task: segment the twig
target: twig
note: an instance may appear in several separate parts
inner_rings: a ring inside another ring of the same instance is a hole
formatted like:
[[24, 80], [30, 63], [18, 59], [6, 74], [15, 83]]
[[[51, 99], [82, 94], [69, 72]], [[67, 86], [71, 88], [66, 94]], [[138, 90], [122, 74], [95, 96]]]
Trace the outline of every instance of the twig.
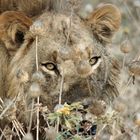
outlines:
[[36, 140], [39, 140], [39, 122], [40, 124], [39, 119], [39, 97], [37, 97], [37, 129]]
[[112, 134], [110, 138], [110, 140], [114, 140], [115, 138], [115, 132], [116, 128], [115, 130], [116, 125], [116, 121], [115, 120], [112, 127], [113, 131], [112, 129]]
[[1, 106], [0, 104], [0, 108], [3, 110], [2, 104]]
[[[12, 140], [12, 135], [10, 135], [10, 140]], [[13, 126], [12, 129], [12, 133], [14, 129], [14, 128]]]
[[60, 119], [61, 118], [57, 117], [57, 120], [56, 131], [58, 134], [59, 130]]
[[0, 97], [0, 101], [3, 105], [5, 103], [3, 101]]
[[31, 130], [32, 125], [33, 113], [34, 103], [34, 99], [32, 99], [32, 103], [30, 115], [30, 119], [29, 123], [28, 134]]
[[37, 72], [39, 70], [38, 61], [38, 36], [36, 36], [36, 66]]
[[62, 69], [62, 76], [60, 88], [59, 99], [59, 105], [61, 105], [62, 97], [63, 88], [64, 78], [64, 74]]
[[104, 124], [103, 126], [98, 132], [95, 137], [96, 140], [96, 137], [100, 135], [100, 134], [104, 129], [107, 125], [108, 124]]
[[[62, 101], [62, 95], [63, 89], [64, 77], [63, 68], [62, 71], [62, 76], [60, 88], [59, 99], [59, 105], [61, 105]], [[59, 131], [59, 127], [60, 119], [61, 118], [57, 117], [57, 123], [56, 128], [57, 126], [56, 130], [57, 128], [57, 134]]]
[[3, 136], [4, 136], [4, 132], [6, 128], [4, 128], [3, 132], [1, 128], [0, 129], [1, 133], [0, 138], [0, 140], [2, 140]]
[[126, 90], [130, 83], [133, 79], [133, 75], [131, 75], [127, 83], [126, 82], [126, 86], [123, 88], [123, 92], [120, 94], [124, 94], [126, 91]]
[[23, 128], [17, 119], [14, 120], [18, 130], [19, 130], [22, 135], [22, 136], [26, 136], [24, 135], [26, 134]]
[[[37, 123], [36, 136], [36, 140], [39, 140], [39, 122], [40, 124], [39, 119], [39, 109], [40, 111], [39, 106], [39, 102], [40, 98], [38, 95], [37, 100]], [[38, 61], [38, 36], [36, 36], [36, 66], [37, 72], [39, 70]]]
[[6, 140], [6, 137], [5, 132], [8, 127], [7, 124], [3, 130], [0, 128], [1, 136], [0, 135], [0, 140], [4, 140], [1, 138], [5, 137]]
[[21, 140], [21, 138], [18, 130], [16, 126], [15, 121], [12, 121], [12, 123], [14, 127], [14, 129], [15, 129], [17, 134], [19, 138], [19, 140]]

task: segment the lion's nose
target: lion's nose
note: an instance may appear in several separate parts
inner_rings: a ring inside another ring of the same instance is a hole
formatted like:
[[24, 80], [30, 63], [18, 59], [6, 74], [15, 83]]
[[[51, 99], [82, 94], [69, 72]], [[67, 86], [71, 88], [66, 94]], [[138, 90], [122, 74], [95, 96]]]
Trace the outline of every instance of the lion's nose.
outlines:
[[91, 68], [90, 64], [86, 61], [80, 61], [78, 65], [77, 66], [77, 72], [80, 76], [85, 77], [91, 74]]

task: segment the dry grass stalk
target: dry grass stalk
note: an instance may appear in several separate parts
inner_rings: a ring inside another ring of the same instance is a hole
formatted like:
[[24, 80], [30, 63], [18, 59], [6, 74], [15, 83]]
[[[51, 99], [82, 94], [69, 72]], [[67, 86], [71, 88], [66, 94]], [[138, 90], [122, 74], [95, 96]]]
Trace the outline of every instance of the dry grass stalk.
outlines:
[[28, 134], [31, 130], [32, 125], [33, 115], [34, 103], [34, 99], [32, 99], [32, 105], [30, 113], [30, 118], [28, 130]]
[[[37, 120], [36, 133], [36, 140], [39, 140], [39, 122], [40, 124], [39, 119], [39, 109], [40, 111], [39, 106], [39, 99], [40, 99], [38, 95], [37, 100]], [[38, 71], [39, 66], [38, 65], [38, 36], [36, 36], [36, 70]]]
[[2, 130], [0, 127], [1, 136], [0, 134], [0, 140], [2, 140], [2, 139], [4, 135], [4, 130], [6, 129]]
[[15, 121], [12, 121], [13, 126], [18, 136], [19, 140], [22, 140], [18, 129], [16, 125]]
[[25, 132], [22, 126], [16, 118], [13, 122], [14, 122], [17, 128], [22, 135], [23, 137], [25, 134]]
[[40, 111], [39, 106], [39, 97], [37, 97], [37, 125], [36, 136], [36, 140], [39, 140], [39, 122], [40, 124], [39, 117], [39, 109]]

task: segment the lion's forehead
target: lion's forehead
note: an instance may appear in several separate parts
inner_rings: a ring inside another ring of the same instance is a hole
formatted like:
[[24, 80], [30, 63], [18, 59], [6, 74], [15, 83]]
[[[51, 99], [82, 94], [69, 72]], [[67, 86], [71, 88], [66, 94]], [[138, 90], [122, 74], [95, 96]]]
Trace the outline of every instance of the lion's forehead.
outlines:
[[93, 53], [94, 51], [94, 44], [91, 42], [87, 43], [82, 41], [78, 43], [71, 46], [61, 43], [58, 42], [58, 43], [52, 40], [53, 41], [47, 41], [47, 39], [42, 41], [40, 39], [40, 43], [38, 45], [39, 50], [39, 54], [38, 54], [41, 60], [43, 61], [48, 60], [46, 59], [53, 60], [50, 58], [54, 57], [54, 53], [57, 53], [57, 60], [59, 57], [59, 61], [60, 59], [64, 61], [67, 60], [78, 61], [82, 59], [89, 59]]
[[72, 43], [78, 43], [83, 41], [83, 43], [89, 43], [93, 41], [92, 39], [93, 37], [92, 33], [87, 27], [83, 21], [77, 16], [76, 15], [72, 17], [70, 15], [58, 14], [50, 14], [46, 13], [40, 17], [36, 22], [39, 23], [41, 22], [43, 26], [40, 27], [43, 28], [44, 32], [43, 36], [46, 38], [50, 38], [49, 39], [57, 42], [58, 43], [66, 43], [67, 40], [72, 41]]
[[[92, 34], [86, 27], [82, 22], [80, 18], [76, 17], [75, 16], [73, 20], [72, 21], [70, 16], [63, 15], [59, 15], [45, 16], [46, 14], [39, 19], [40, 20], [44, 23], [44, 27], [45, 33], [42, 37], [40, 37], [38, 45], [42, 56], [49, 54], [49, 55], [55, 51], [59, 54], [59, 57], [61, 57], [65, 59], [74, 59], [78, 57], [81, 57], [87, 59], [91, 56], [88, 55], [91, 54], [94, 50], [94, 45], [93, 36]], [[42, 55], [43, 54], [44, 52], [44, 55]]]

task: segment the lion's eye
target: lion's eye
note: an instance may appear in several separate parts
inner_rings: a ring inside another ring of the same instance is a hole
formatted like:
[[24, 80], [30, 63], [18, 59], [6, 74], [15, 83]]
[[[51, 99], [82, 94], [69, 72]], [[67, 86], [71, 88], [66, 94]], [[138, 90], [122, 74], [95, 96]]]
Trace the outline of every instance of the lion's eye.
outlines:
[[98, 60], [102, 57], [98, 56], [96, 56], [92, 57], [89, 61], [90, 65], [92, 66], [96, 64], [97, 64]]
[[51, 70], [51, 71], [56, 69], [56, 65], [55, 64], [51, 62], [46, 62], [48, 63], [42, 63], [42, 67], [43, 65], [46, 69]]

